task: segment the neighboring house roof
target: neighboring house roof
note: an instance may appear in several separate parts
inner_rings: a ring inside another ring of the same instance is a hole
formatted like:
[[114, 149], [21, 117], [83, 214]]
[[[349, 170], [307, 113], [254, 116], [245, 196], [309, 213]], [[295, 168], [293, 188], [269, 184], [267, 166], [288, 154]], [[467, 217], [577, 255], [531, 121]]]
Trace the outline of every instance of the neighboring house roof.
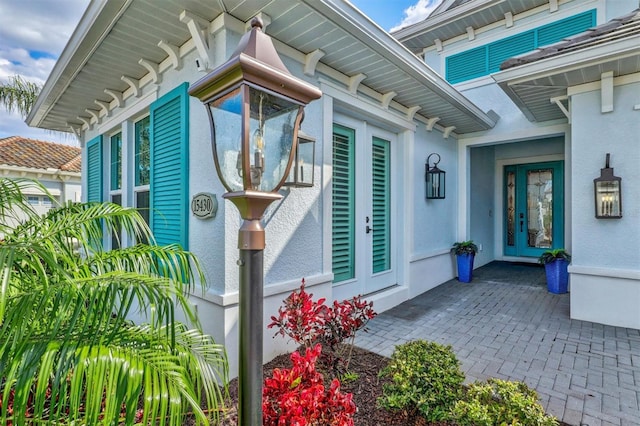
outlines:
[[0, 165], [13, 166], [35, 169], [52, 170], [52, 169], [70, 172], [80, 172], [81, 154], [80, 148], [71, 146], [15, 136], [0, 139]]
[[[201, 30], [206, 28], [208, 37], [228, 25], [240, 33], [245, 32], [245, 23], [261, 12], [271, 19], [265, 30], [276, 42], [276, 48], [282, 53], [305, 64], [305, 72], [320, 72], [354, 92], [359, 89], [363, 95], [406, 114], [424, 120], [439, 117], [437, 128], [456, 126], [455, 134], [487, 130], [495, 125], [496, 117], [483, 111], [462, 95], [394, 38], [345, 0], [256, 0], [240, 3], [235, 0], [195, 0], [188, 3], [188, 11], [182, 2], [158, 2], [150, 0], [101, 0], [92, 1], [55, 66], [27, 120], [31, 126], [63, 131], [93, 126], [147, 84], [159, 83], [163, 72], [171, 67], [185, 55], [197, 48], [186, 21], [190, 20]], [[212, 68], [227, 58], [215, 58]], [[180, 58], [176, 62], [175, 50]], [[187, 64], [195, 70], [195, 64]], [[173, 58], [169, 53], [173, 47]]]
[[640, 8], [629, 14], [613, 20], [555, 44], [509, 60], [502, 64], [503, 71], [492, 76], [531, 121], [543, 121], [566, 118], [567, 107], [561, 102], [566, 102], [569, 87], [600, 81], [604, 72], [613, 72], [613, 78], [640, 72]]
[[427, 19], [396, 31], [392, 34], [409, 49], [415, 53], [420, 54], [423, 49], [434, 45], [436, 39], [444, 41], [467, 33], [469, 27], [476, 29], [484, 27], [493, 23], [505, 20], [505, 14], [509, 13], [514, 16], [537, 7], [549, 7], [549, 0], [444, 0], [442, 4], [432, 12]]

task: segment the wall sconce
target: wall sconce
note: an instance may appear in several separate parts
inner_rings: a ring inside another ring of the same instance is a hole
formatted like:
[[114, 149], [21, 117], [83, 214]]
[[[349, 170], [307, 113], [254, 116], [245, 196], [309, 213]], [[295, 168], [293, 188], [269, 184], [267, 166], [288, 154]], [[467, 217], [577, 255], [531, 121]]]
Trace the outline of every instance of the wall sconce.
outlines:
[[613, 175], [613, 168], [609, 168], [610, 160], [610, 154], [607, 152], [605, 168], [601, 168], [601, 174], [599, 178], [594, 179], [595, 205], [595, 218], [600, 219], [622, 218], [621, 183], [621, 178]]
[[[445, 176], [446, 172], [437, 167], [441, 159], [438, 153], [433, 153], [428, 156], [425, 166], [426, 194], [426, 199], [445, 199]], [[437, 161], [434, 161], [432, 168], [430, 165], [430, 159], [433, 155], [437, 156]]]
[[294, 162], [286, 182], [285, 181], [285, 186], [299, 187], [312, 187], [314, 183], [315, 146], [316, 139], [298, 130], [298, 142], [295, 153]]

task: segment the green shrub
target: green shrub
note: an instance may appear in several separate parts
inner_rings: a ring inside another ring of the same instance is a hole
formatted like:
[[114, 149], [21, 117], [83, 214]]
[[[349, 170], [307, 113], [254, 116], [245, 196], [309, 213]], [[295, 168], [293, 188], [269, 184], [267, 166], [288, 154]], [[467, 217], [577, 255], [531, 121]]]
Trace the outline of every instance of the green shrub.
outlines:
[[383, 395], [378, 401], [379, 405], [388, 409], [416, 409], [429, 421], [439, 421], [449, 419], [452, 407], [461, 396], [462, 386], [464, 376], [460, 369], [460, 364], [452, 350], [451, 346], [445, 346], [432, 342], [417, 340], [396, 347], [389, 363], [380, 373], [380, 377], [387, 377], [392, 380], [388, 383], [383, 384]]
[[460, 426], [482, 426], [505, 425], [536, 426], [555, 426], [559, 423], [554, 417], [546, 415], [543, 408], [537, 401], [537, 393], [522, 382], [508, 381], [497, 379], [490, 379], [485, 383], [475, 383], [470, 385], [465, 400], [456, 403], [453, 410], [453, 418]]

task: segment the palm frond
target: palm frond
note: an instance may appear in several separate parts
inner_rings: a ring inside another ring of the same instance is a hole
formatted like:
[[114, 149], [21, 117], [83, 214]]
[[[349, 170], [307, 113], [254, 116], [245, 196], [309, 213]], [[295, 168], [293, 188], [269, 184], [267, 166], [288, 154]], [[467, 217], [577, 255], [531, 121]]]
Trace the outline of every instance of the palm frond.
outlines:
[[[108, 203], [65, 204], [40, 216], [26, 203], [22, 190], [29, 182], [16, 182], [0, 179], [0, 308], [0, 421], [18, 424], [49, 422], [89, 424], [133, 424], [138, 403], [144, 406], [144, 423], [181, 424], [185, 413], [192, 412], [198, 424], [206, 424], [207, 418], [200, 406], [202, 400], [213, 414], [222, 403], [223, 392], [218, 384], [227, 382], [227, 361], [223, 348], [203, 333], [188, 295], [198, 283], [205, 285], [204, 275], [197, 258], [177, 245], [157, 246], [147, 225], [137, 211]], [[102, 235], [118, 230], [151, 243], [107, 251], [101, 246]], [[193, 330], [175, 320], [175, 309], [181, 309]], [[134, 326], [129, 319], [134, 314], [149, 319], [146, 325]]]
[[35, 103], [37, 97], [41, 89], [40, 85], [26, 80], [18, 75], [9, 77], [9, 82], [0, 85], [0, 104], [4, 106], [10, 112], [16, 111], [23, 116], [28, 115]]
[[[85, 424], [115, 424], [122, 422], [133, 425], [136, 411], [141, 404], [144, 413], [143, 424], [182, 425], [186, 413], [192, 413], [198, 424], [208, 424], [211, 416], [215, 421], [227, 389], [218, 383], [226, 383], [228, 378], [226, 354], [222, 346], [215, 344], [211, 338], [196, 330], [189, 330], [182, 326], [176, 328], [178, 345], [171, 350], [156, 331], [147, 327], [124, 327], [118, 338], [107, 343], [87, 344], [82, 340], [66, 339], [57, 343], [34, 341], [24, 346], [24, 350], [9, 357], [3, 356], [0, 371], [5, 380], [2, 391], [7, 397], [13, 393], [13, 422], [24, 425], [27, 421], [53, 422], [64, 421]], [[5, 404], [1, 404], [0, 418], [5, 425], [10, 416]], [[33, 409], [32, 418], [28, 420], [24, 414]], [[207, 415], [201, 407], [202, 402], [206, 408]]]

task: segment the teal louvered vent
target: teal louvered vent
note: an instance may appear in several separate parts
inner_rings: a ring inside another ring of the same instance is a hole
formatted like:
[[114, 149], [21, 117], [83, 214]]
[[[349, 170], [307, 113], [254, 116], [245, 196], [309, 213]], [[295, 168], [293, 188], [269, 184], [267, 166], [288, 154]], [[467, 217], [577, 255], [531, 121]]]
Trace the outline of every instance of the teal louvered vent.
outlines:
[[575, 16], [543, 26], [537, 30], [537, 47], [540, 47], [555, 43], [565, 38], [582, 32], [596, 25], [596, 10], [594, 9]]
[[151, 122], [151, 182], [150, 186], [151, 208], [151, 226], [158, 245], [164, 245], [176, 243], [181, 245], [184, 249], [188, 249], [188, 195], [189, 191], [188, 178], [188, 101], [187, 90], [188, 84], [184, 83], [153, 103], [150, 108]]
[[446, 79], [451, 83], [455, 83], [486, 75], [488, 72], [487, 68], [486, 47], [482, 46], [456, 55], [449, 56], [446, 60]]
[[102, 161], [102, 136], [100, 135], [87, 143], [87, 202], [101, 202], [103, 194], [102, 191], [102, 170], [103, 166]]
[[524, 53], [529, 52], [535, 49], [535, 34], [533, 31], [529, 31], [489, 44], [488, 47], [489, 73], [500, 71], [500, 64], [506, 60]]
[[453, 55], [446, 58], [446, 68], [445, 77], [449, 83], [454, 84], [493, 73], [499, 71], [501, 63], [510, 58], [532, 51], [537, 48], [558, 42], [565, 38], [578, 34], [596, 25], [596, 8], [567, 18], [547, 25]]
[[354, 155], [355, 131], [341, 126], [334, 125], [333, 134], [333, 153], [332, 218], [332, 267], [334, 275], [334, 282], [341, 282], [355, 277], [355, 246], [354, 223], [355, 195]]
[[372, 268], [372, 272], [376, 273], [388, 270], [391, 266], [390, 257], [390, 244], [391, 242], [390, 233], [390, 170], [389, 141], [384, 140], [377, 138], [373, 138], [372, 151], [372, 211], [373, 215]]

